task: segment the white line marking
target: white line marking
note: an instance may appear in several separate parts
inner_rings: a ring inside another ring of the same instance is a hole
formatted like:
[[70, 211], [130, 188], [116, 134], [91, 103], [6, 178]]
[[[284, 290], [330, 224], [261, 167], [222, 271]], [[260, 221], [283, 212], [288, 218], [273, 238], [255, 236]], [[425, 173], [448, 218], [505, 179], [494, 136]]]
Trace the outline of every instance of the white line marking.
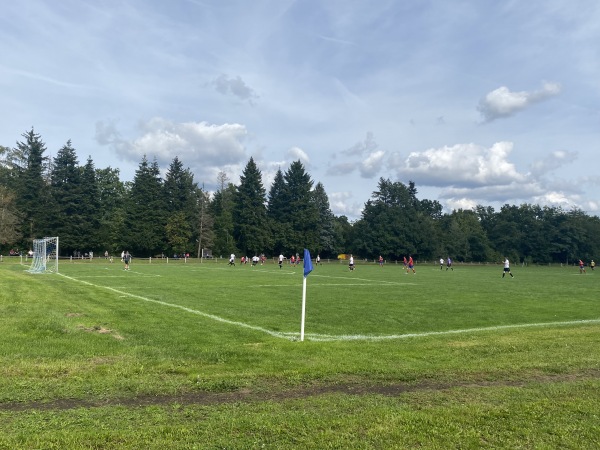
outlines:
[[354, 280], [365, 281], [378, 284], [385, 283], [395, 285], [400, 284], [404, 284], [406, 283], [393, 282], [395, 281], [378, 280], [366, 279], [354, 277], [352, 275], [352, 278], [347, 277], [331, 276], [325, 275], [311, 274], [310, 276], [312, 277], [331, 278], [349, 280]]
[[[327, 283], [319, 284], [311, 283], [308, 288], [319, 287], [340, 286], [344, 287], [361, 286], [380, 286], [380, 284], [371, 282], [372, 283], [361, 283], [333, 284]], [[286, 285], [278, 285], [271, 284], [267, 285], [249, 285], [244, 287], [288, 287], [293, 286], [288, 284]], [[396, 283], [399, 285], [418, 285], [415, 283]]]
[[179, 305], [156, 300], [141, 296], [118, 290], [111, 287], [96, 285], [92, 283], [65, 275], [61, 273], [62, 277], [94, 287], [105, 289], [118, 294], [121, 297], [128, 297], [179, 309], [184, 311], [202, 316], [216, 321], [246, 328], [256, 331], [262, 332], [272, 336], [289, 340], [297, 340], [298, 333], [281, 333], [273, 331], [260, 327], [251, 325], [241, 322], [225, 319], [215, 315], [195, 310]]
[[396, 335], [383, 335], [379, 336], [371, 335], [335, 335], [337, 336], [314, 334], [305, 334], [305, 337], [309, 337], [312, 341], [327, 341], [360, 340], [375, 341], [424, 337], [433, 336], [439, 336], [455, 334], [460, 334], [491, 331], [496, 331], [508, 329], [561, 326], [588, 324], [595, 324], [600, 323], [600, 319], [587, 319], [580, 320], [557, 322], [533, 323], [495, 326], [476, 328], [454, 330], [425, 332], [421, 333], [412, 333]]
[[[590, 324], [596, 324], [600, 323], [600, 319], [586, 319], [570, 321], [537, 323], [505, 325], [454, 330], [387, 335], [341, 335], [305, 334], [305, 339], [313, 341], [323, 342], [340, 341], [377, 341], [447, 335], [473, 333], [511, 329], [562, 326]], [[260, 327], [240, 322], [222, 318], [218, 316], [182, 306], [148, 298], [119, 290], [111, 287], [96, 285], [87, 281], [82, 280], [59, 273], [59, 275], [70, 280], [94, 287], [108, 290], [115, 293], [120, 294], [119, 297], [129, 297], [164, 306], [176, 308], [187, 312], [205, 317], [216, 321], [257, 331], [267, 334], [271, 336], [288, 340], [295, 341], [299, 339], [300, 332], [277, 332]]]

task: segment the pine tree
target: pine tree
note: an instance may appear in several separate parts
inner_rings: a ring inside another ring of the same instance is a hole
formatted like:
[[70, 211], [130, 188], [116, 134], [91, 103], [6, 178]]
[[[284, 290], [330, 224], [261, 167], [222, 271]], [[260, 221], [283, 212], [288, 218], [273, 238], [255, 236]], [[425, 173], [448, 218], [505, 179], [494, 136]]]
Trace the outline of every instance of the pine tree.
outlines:
[[233, 216], [234, 220], [234, 236], [237, 242], [237, 246], [244, 255], [252, 256], [262, 254], [268, 248], [270, 248], [269, 238], [270, 236], [267, 217], [266, 202], [266, 191], [262, 183], [262, 174], [251, 157], [240, 178], [240, 184], [237, 188], [234, 200]]
[[220, 172], [218, 176], [218, 190], [214, 195], [210, 207], [211, 214], [214, 219], [214, 246], [213, 251], [215, 255], [228, 255], [232, 253], [237, 253], [237, 249], [235, 241], [233, 237], [234, 228], [233, 217], [233, 207], [236, 190], [234, 185], [230, 183], [228, 177], [224, 172]]
[[49, 223], [49, 211], [51, 203], [50, 192], [46, 181], [48, 158], [44, 154], [46, 147], [40, 135], [31, 130], [23, 134], [25, 142], [17, 142], [13, 170], [15, 170], [15, 189], [17, 196], [17, 202], [23, 214], [24, 225], [23, 232], [30, 240], [42, 236], [47, 236], [51, 234]]
[[81, 172], [75, 150], [69, 140], [57, 153], [50, 173], [51, 185], [51, 191], [55, 206], [51, 215], [52, 221], [53, 235], [59, 236], [61, 252], [67, 255], [72, 255], [74, 251], [84, 249], [85, 242], [82, 228], [83, 220], [82, 209], [86, 206], [82, 205], [82, 195]]
[[192, 229], [184, 211], [179, 211], [169, 215], [165, 229], [168, 244], [171, 251], [180, 257], [189, 250], [190, 241], [192, 234]]
[[98, 216], [100, 221], [99, 238], [99, 250], [109, 251], [110, 254], [118, 254], [124, 246], [123, 235], [125, 230], [124, 221], [124, 204], [126, 193], [125, 184], [119, 179], [119, 169], [115, 169], [108, 167], [104, 169], [96, 169], [96, 177], [99, 194], [99, 207]]
[[164, 189], [166, 197], [167, 211], [171, 213], [182, 211], [186, 213], [186, 220], [192, 216], [195, 202], [195, 195], [198, 188], [197, 183], [194, 182], [193, 175], [189, 169], [184, 169], [183, 164], [176, 156], [168, 168], [164, 182]]
[[274, 254], [287, 253], [292, 251], [294, 247], [290, 240], [292, 233], [292, 229], [291, 224], [286, 221], [286, 195], [285, 197], [286, 187], [283, 172], [278, 168], [273, 182], [269, 190], [267, 208], [267, 215], [269, 222], [269, 227], [271, 231], [272, 246]]
[[83, 248], [87, 251], [93, 251], [97, 253], [100, 249], [99, 231], [100, 229], [100, 199], [98, 183], [97, 183], [95, 166], [90, 155], [85, 165], [81, 170], [81, 215], [82, 219], [81, 228], [82, 233], [81, 237]]
[[329, 200], [324, 188], [323, 184], [319, 182], [315, 187], [313, 194], [313, 200], [318, 213], [318, 240], [316, 248], [313, 251], [325, 257], [330, 257], [334, 255], [336, 246], [335, 239], [334, 216], [330, 208]]
[[[167, 172], [163, 186], [164, 190], [166, 205], [166, 211], [170, 220], [171, 216], [182, 214], [182, 217], [178, 217], [178, 221], [181, 221], [183, 216], [184, 223], [181, 224], [185, 229], [190, 231], [191, 234], [185, 233], [188, 238], [188, 242], [183, 250], [179, 249], [178, 253], [185, 251], [189, 251], [191, 247], [192, 230], [196, 228], [196, 221], [197, 213], [196, 208], [197, 192], [198, 188], [193, 179], [193, 175], [189, 169], [184, 169], [183, 165], [179, 158], [175, 156]], [[176, 250], [172, 247], [171, 250]]]
[[284, 193], [285, 203], [282, 207], [282, 220], [290, 224], [292, 229], [289, 243], [291, 252], [301, 252], [303, 248], [316, 248], [318, 241], [318, 211], [311, 192], [313, 183], [309, 175], [300, 161], [294, 161], [284, 175], [285, 185]]
[[166, 221], [165, 217], [166, 204], [164, 199], [162, 181], [159, 168], [155, 160], [151, 165], [145, 155], [137, 168], [127, 199], [124, 219], [125, 229], [125, 250], [129, 250], [133, 255], [146, 257], [162, 253], [166, 246], [165, 233]]

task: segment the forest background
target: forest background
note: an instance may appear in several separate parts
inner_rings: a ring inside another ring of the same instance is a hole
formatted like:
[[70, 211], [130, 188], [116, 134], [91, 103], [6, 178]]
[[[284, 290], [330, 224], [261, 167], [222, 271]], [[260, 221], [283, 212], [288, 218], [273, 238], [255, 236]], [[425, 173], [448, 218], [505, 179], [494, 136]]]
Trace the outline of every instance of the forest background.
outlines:
[[300, 161], [295, 161], [284, 171], [279, 169], [269, 190], [263, 185], [261, 171], [251, 157], [236, 185], [224, 171], [218, 174], [218, 189], [213, 194], [204, 190], [177, 156], [162, 176], [158, 163], [143, 157], [132, 181], [121, 182], [119, 168], [96, 169], [90, 156], [82, 167], [70, 140], [51, 158], [45, 155], [47, 146], [32, 127], [13, 148], [0, 146], [0, 255], [25, 253], [35, 237], [60, 236], [60, 256], [72, 256], [92, 252], [100, 257], [107, 250], [112, 256], [126, 249], [136, 257], [172, 256], [186, 254], [200, 258], [204, 252], [216, 257], [264, 255], [268, 257], [301, 253], [304, 247], [326, 259], [352, 253], [356, 258], [374, 260], [381, 256], [388, 261], [397, 261], [410, 254], [418, 261], [432, 261], [448, 257], [461, 262], [498, 262], [506, 256], [515, 263], [538, 264], [571, 264], [581, 259], [588, 262], [600, 253], [600, 219], [581, 210], [531, 204], [504, 205], [497, 211], [491, 206], [479, 205], [471, 210], [445, 212], [438, 201], [418, 198], [415, 184], [381, 178], [358, 219], [352, 222], [346, 217], [333, 215], [323, 184], [314, 182]]

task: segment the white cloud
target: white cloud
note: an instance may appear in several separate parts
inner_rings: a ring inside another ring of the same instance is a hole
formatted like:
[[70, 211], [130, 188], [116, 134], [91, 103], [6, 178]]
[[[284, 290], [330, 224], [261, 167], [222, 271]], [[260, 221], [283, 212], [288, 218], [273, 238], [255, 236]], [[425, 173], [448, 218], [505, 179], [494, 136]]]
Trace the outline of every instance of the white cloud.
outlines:
[[308, 167], [310, 163], [310, 159], [307, 154], [307, 153], [302, 150], [301, 148], [297, 147], [293, 147], [289, 149], [287, 153], [287, 157], [292, 161], [297, 161], [299, 160], [305, 167], [306, 168]]
[[532, 92], [523, 91], [515, 92], [510, 91], [507, 87], [503, 86], [492, 91], [479, 101], [478, 109], [481, 114], [485, 122], [490, 122], [496, 119], [509, 117], [524, 109], [534, 104], [559, 94], [561, 90], [560, 84], [555, 83], [545, 82], [540, 90]]
[[376, 176], [380, 171], [384, 163], [385, 152], [380, 150], [369, 154], [367, 158], [360, 163], [360, 173], [363, 178], [372, 178]]
[[540, 195], [534, 197], [535, 202], [539, 204], [547, 204], [558, 205], [566, 207], [576, 207], [578, 203], [577, 200], [579, 200], [579, 196], [569, 196], [562, 192], [550, 191]]
[[100, 122], [96, 124], [96, 138], [99, 143], [105, 145], [112, 145], [121, 158], [129, 162], [139, 163], [144, 155], [151, 161], [156, 159], [160, 167], [167, 167], [176, 156], [197, 175], [197, 180], [213, 183], [219, 171], [238, 174], [242, 165], [246, 162], [247, 156], [243, 142], [248, 134], [244, 125], [236, 124], [227, 124], [217, 125], [204, 122], [195, 122], [177, 123], [160, 118], [154, 118], [140, 125], [140, 136], [129, 141], [120, 138], [114, 124], [107, 124]]
[[513, 148], [513, 144], [509, 142], [499, 142], [488, 148], [472, 144], [460, 144], [431, 149], [421, 152], [412, 152], [396, 169], [399, 174], [420, 184], [432, 186], [461, 185], [466, 186], [503, 185], [516, 181], [521, 183], [526, 177], [518, 172], [514, 164], [507, 159]]
[[348, 217], [355, 217], [357, 218], [361, 216], [362, 209], [364, 206], [364, 202], [356, 202], [353, 198], [352, 192], [342, 191], [340, 192], [328, 192], [328, 196], [332, 212], [337, 216], [344, 215]]
[[457, 210], [461, 209], [464, 210], [469, 210], [474, 209], [477, 205], [477, 203], [474, 199], [464, 198], [450, 198], [446, 200], [447, 209], [452, 210]]

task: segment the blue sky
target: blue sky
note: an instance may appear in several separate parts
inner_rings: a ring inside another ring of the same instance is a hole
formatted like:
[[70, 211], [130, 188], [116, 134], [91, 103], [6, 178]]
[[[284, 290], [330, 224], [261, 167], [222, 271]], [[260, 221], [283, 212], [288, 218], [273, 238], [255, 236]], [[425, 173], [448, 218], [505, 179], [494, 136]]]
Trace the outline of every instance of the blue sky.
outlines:
[[600, 213], [600, 3], [595, 0], [498, 1], [356, 0], [105, 0], [25, 0], [4, 3], [0, 17], [0, 93], [3, 116], [0, 126], [0, 145], [12, 147], [31, 126], [42, 136], [51, 157], [70, 139], [82, 165], [91, 156], [97, 168], [119, 167], [123, 181], [131, 180], [144, 154], [165, 170], [176, 155], [192, 171], [200, 184], [214, 190], [219, 172], [225, 172], [234, 184], [251, 156], [259, 164], [267, 191], [278, 168], [286, 171], [292, 161], [301, 159], [314, 182], [323, 182], [334, 213], [356, 219], [382, 177], [406, 183], [415, 181], [419, 197], [440, 201], [447, 211], [476, 206], [530, 203], [580, 208], [592, 215]]

